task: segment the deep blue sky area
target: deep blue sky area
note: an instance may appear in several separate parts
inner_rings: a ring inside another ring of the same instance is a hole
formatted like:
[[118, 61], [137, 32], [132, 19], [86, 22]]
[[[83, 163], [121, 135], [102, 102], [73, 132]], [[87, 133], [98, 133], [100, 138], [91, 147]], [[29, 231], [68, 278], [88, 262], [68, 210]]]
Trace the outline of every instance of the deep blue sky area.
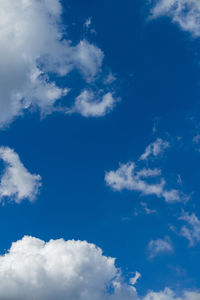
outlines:
[[[105, 55], [104, 64], [118, 78], [114, 84], [117, 95], [121, 99], [112, 112], [101, 118], [84, 118], [79, 115], [67, 115], [58, 112], [41, 119], [39, 112], [27, 113], [13, 122], [8, 128], [0, 131], [1, 144], [14, 149], [27, 169], [32, 173], [41, 175], [43, 184], [35, 203], [23, 202], [19, 205], [7, 202], [0, 208], [0, 248], [2, 252], [10, 247], [11, 242], [21, 239], [25, 235], [31, 235], [45, 240], [61, 238], [86, 240], [100, 246], [106, 255], [117, 258], [117, 266], [121, 267], [125, 276], [129, 276], [137, 270], [143, 275], [137, 284], [138, 293], [143, 295], [150, 289], [157, 291], [168, 286], [179, 292], [183, 289], [200, 287], [199, 270], [200, 266], [199, 255], [200, 248], [198, 244], [190, 248], [186, 239], [170, 229], [171, 224], [179, 230], [182, 223], [177, 220], [183, 209], [200, 217], [199, 201], [200, 197], [199, 177], [200, 169], [200, 153], [192, 139], [199, 131], [200, 68], [199, 63], [200, 43], [198, 39], [193, 39], [189, 33], [183, 31], [167, 17], [149, 21], [149, 9], [145, 1], [137, 0], [127, 0], [125, 4], [120, 0], [75, 0], [62, 1], [64, 9], [63, 20], [67, 27], [67, 37], [75, 43], [84, 38], [101, 48]], [[171, 146], [158, 162], [153, 160], [154, 167], [161, 167], [170, 186], [177, 188], [177, 175], [181, 175], [183, 192], [192, 197], [187, 204], [180, 203], [168, 204], [163, 199], [152, 196], [145, 197], [138, 192], [124, 190], [116, 193], [105, 184], [105, 171], [115, 170], [119, 167], [119, 163], [136, 162], [147, 146], [158, 138], [169, 141]], [[149, 241], [169, 236], [174, 246], [174, 252], [160, 255], [149, 260], [147, 248]], [[58, 80], [63, 87], [70, 85], [75, 90], [82, 84], [79, 75], [75, 74]], [[93, 34], [83, 29], [83, 23], [92, 16], [92, 25], [97, 33]], [[158, 213], [146, 215], [142, 210], [141, 202], [146, 202], [151, 209], [156, 209]], [[64, 102], [72, 101], [69, 96]], [[136, 211], [142, 211], [137, 216]]]

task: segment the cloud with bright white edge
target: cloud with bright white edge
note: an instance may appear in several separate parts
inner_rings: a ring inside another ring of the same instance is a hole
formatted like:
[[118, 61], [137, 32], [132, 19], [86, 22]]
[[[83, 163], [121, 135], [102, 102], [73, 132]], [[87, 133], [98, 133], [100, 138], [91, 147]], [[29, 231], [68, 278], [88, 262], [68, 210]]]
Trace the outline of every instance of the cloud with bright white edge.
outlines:
[[[0, 127], [4, 127], [8, 125], [17, 117], [21, 115], [27, 110], [34, 108], [39, 109], [42, 115], [49, 114], [56, 110], [61, 110], [59, 100], [67, 95], [69, 91], [69, 87], [63, 88], [57, 86], [55, 82], [51, 81], [49, 75], [54, 74], [58, 76], [66, 76], [74, 69], [78, 70], [87, 84], [95, 81], [102, 69], [104, 54], [98, 47], [90, 43], [86, 40], [82, 40], [76, 45], [72, 45], [71, 41], [65, 38], [65, 29], [62, 23], [62, 6], [60, 0], [0, 0], [0, 76], [1, 80], [0, 93]], [[103, 106], [105, 111], [106, 100], [104, 98]], [[101, 112], [97, 115], [101, 116], [103, 108], [100, 107]], [[110, 101], [108, 105], [110, 111]], [[105, 95], [106, 99], [109, 97]]]
[[157, 0], [155, 6], [152, 8], [151, 13], [151, 17], [153, 18], [157, 18], [163, 16], [167, 16], [171, 18], [173, 23], [177, 23], [182, 30], [190, 32], [194, 37], [200, 37], [200, 1], [198, 0]]
[[0, 201], [6, 200], [13, 201], [20, 204], [23, 200], [28, 199], [29, 201], [33, 201], [38, 193], [41, 185], [41, 179], [40, 175], [31, 174], [24, 166], [20, 160], [18, 154], [11, 149], [7, 147], [0, 147], [0, 160], [2, 160], [5, 165], [5, 168], [1, 176], [0, 183]]
[[144, 297], [139, 297], [134, 286], [140, 275], [137, 271], [135, 278], [129, 284], [124, 281], [120, 270], [115, 265], [115, 259], [103, 255], [102, 250], [93, 244], [90, 244], [85, 241], [76, 241], [72, 240], [66, 241], [62, 239], [56, 240], [51, 240], [45, 243], [43, 240], [37, 239], [30, 236], [26, 236], [22, 239], [14, 243], [6, 254], [0, 256], [0, 299], [21, 300], [82, 300], [180, 300], [198, 300], [200, 296], [199, 292], [185, 292], [182, 297], [177, 297], [173, 291], [167, 288], [163, 291], [158, 293], [151, 291]]
[[67, 113], [71, 114], [72, 113], [78, 113], [85, 117], [98, 117], [106, 115], [107, 113], [113, 109], [115, 102], [114, 98], [112, 94], [113, 93], [108, 93], [102, 96], [102, 97], [92, 91], [85, 90], [75, 99], [75, 103], [73, 108], [68, 110]]
[[160, 138], [159, 137], [156, 141], [147, 146], [144, 153], [141, 155], [140, 160], [146, 160], [151, 156], [156, 157], [160, 155], [170, 146], [169, 142], [165, 141]]
[[[161, 170], [157, 169], [147, 169], [145, 168], [138, 171], [135, 162], [129, 162], [126, 164], [120, 164], [120, 167], [116, 171], [112, 171], [106, 172], [105, 177], [106, 184], [116, 191], [120, 191], [126, 189], [132, 191], [140, 192], [143, 196], [147, 195], [151, 195], [155, 196], [159, 198], [164, 198], [166, 202], [170, 203], [183, 201], [181, 191], [174, 189], [166, 189], [166, 181], [161, 177], [160, 179]], [[149, 178], [156, 178], [159, 177], [159, 182], [154, 183], [150, 183], [146, 180]]]
[[165, 237], [164, 239], [151, 240], [148, 245], [149, 258], [153, 259], [154, 257], [159, 255], [162, 254], [169, 253], [173, 253], [173, 246], [169, 237]]
[[196, 244], [200, 242], [200, 221], [194, 213], [190, 214], [185, 212], [184, 211], [179, 219], [188, 223], [187, 227], [186, 225], [182, 226], [181, 230], [180, 235], [186, 238], [189, 242], [189, 246], [192, 247]]

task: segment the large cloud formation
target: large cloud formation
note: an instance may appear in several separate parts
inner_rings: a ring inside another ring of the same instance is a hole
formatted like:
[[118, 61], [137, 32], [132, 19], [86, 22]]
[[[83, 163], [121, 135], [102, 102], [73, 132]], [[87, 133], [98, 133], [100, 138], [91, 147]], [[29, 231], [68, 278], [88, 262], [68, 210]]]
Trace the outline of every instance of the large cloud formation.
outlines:
[[40, 300], [107, 300], [199, 300], [200, 294], [196, 292], [188, 292], [182, 297], [176, 297], [174, 293], [168, 288], [159, 293], [149, 292], [143, 299], [138, 296], [134, 285], [139, 277], [137, 272], [135, 278], [130, 279], [130, 284], [125, 283], [121, 275], [120, 271], [115, 265], [115, 259], [103, 255], [102, 250], [93, 244], [90, 244], [85, 241], [76, 241], [72, 240], [66, 241], [62, 239], [56, 240], [51, 240], [46, 243], [43, 241], [26, 235], [23, 239], [13, 243], [8, 253], [0, 256], [0, 299], [3, 300], [7, 299], [12, 300], [25, 300], [29, 299]]
[[[26, 236], [20, 241], [13, 243], [8, 253], [0, 257], [0, 299], [25, 299], [36, 299], [91, 300], [102, 300], [106, 299], [121, 300], [127, 300], [136, 298], [135, 288], [122, 282], [119, 270], [115, 266], [115, 260], [109, 257], [103, 256], [102, 251], [94, 245], [86, 242], [76, 241], [52, 240], [46, 243], [44, 241], [31, 237]], [[108, 291], [113, 289], [112, 296]]]
[[[55, 110], [59, 100], [69, 92], [69, 88], [62, 88], [56, 85], [56, 83], [50, 80], [50, 75], [65, 76], [74, 69], [78, 70], [88, 85], [95, 80], [101, 71], [104, 54], [99, 48], [85, 40], [80, 41], [77, 45], [73, 45], [71, 41], [67, 40], [65, 30], [61, 20], [62, 12], [62, 7], [59, 0], [0, 0], [0, 76], [1, 80], [0, 87], [0, 128], [9, 124], [18, 116], [22, 115], [25, 110], [34, 108], [38, 108], [43, 115], [48, 114]], [[106, 104], [104, 99], [103, 109], [100, 105], [101, 112], [97, 112], [96, 116], [104, 115], [107, 110]], [[112, 106], [109, 101], [109, 108]], [[85, 114], [78, 111], [83, 115]]]

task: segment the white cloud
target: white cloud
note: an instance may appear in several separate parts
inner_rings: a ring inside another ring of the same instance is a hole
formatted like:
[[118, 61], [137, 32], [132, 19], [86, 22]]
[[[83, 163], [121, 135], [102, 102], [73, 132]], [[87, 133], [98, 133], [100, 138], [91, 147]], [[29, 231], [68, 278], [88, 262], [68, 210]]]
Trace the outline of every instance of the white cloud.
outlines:
[[181, 192], [174, 189], [168, 191], [165, 187], [166, 183], [164, 179], [159, 177], [159, 182], [154, 183], [150, 183], [146, 180], [150, 177], [155, 177], [160, 176], [161, 172], [159, 169], [142, 169], [138, 171], [136, 170], [136, 166], [134, 162], [130, 162], [126, 164], [120, 164], [120, 168], [115, 171], [106, 172], [105, 178], [106, 184], [116, 191], [120, 191], [124, 189], [135, 191], [142, 193], [142, 195], [154, 195], [159, 198], [164, 197], [165, 201], [170, 203], [182, 201]]
[[5, 166], [4, 172], [2, 174], [0, 181], [0, 201], [7, 199], [11, 200], [19, 204], [23, 200], [28, 199], [29, 201], [33, 201], [39, 191], [39, 187], [41, 186], [41, 179], [40, 175], [34, 175], [28, 172], [28, 171], [24, 166], [20, 160], [19, 155], [11, 149], [7, 147], [0, 147], [0, 159], [4, 162]]
[[102, 51], [94, 45], [90, 44], [85, 40], [83, 40], [75, 47], [73, 52], [72, 55], [72, 64], [74, 61], [74, 64], [80, 71], [84, 76], [87, 81], [89, 82], [94, 80], [96, 75], [98, 74], [101, 68], [104, 55]]
[[182, 30], [190, 32], [194, 37], [199, 37], [200, 35], [200, 4], [199, 0], [158, 0], [152, 10], [152, 17], [155, 18], [162, 16], [169, 16], [172, 20], [173, 22], [178, 24]]
[[15, 1], [11, 0], [0, 0], [0, 75], [1, 80], [0, 91], [0, 128], [9, 124], [18, 116], [22, 115], [25, 111], [34, 107], [39, 109], [43, 115], [51, 112], [55, 110], [55, 106], [59, 105], [58, 101], [68, 93], [69, 88], [62, 88], [56, 85], [50, 78], [51, 73], [57, 76], [65, 76], [75, 68], [79, 71], [86, 82], [90, 83], [96, 79], [101, 71], [104, 55], [99, 48], [85, 40], [80, 41], [77, 45], [73, 45], [71, 41], [66, 39], [66, 33], [61, 20], [62, 12], [62, 7], [59, 0], [19, 0]]
[[85, 117], [98, 117], [106, 115], [107, 113], [113, 109], [115, 102], [115, 100], [112, 94], [113, 93], [108, 93], [102, 96], [102, 97], [92, 91], [86, 90], [85, 90], [76, 98], [75, 103], [73, 108], [67, 111], [67, 113], [78, 113]]
[[148, 245], [149, 256], [151, 259], [158, 255], [166, 253], [172, 253], [173, 251], [173, 246], [169, 237], [167, 237], [164, 239], [151, 240]]
[[150, 292], [144, 297], [139, 297], [134, 286], [141, 275], [137, 271], [135, 277], [130, 279], [130, 284], [125, 283], [120, 270], [115, 265], [115, 259], [103, 255], [102, 250], [93, 244], [90, 244], [85, 241], [76, 241], [72, 240], [66, 241], [62, 239], [56, 240], [51, 240], [46, 243], [42, 240], [34, 238], [30, 236], [26, 236], [22, 239], [14, 243], [6, 254], [0, 256], [0, 299], [19, 300], [46, 300], [129, 300], [199, 300], [200, 293], [196, 292], [185, 292], [184, 297], [178, 297], [168, 288], [163, 291], [158, 293]]
[[141, 274], [138, 272], [136, 272], [134, 277], [130, 278], [130, 283], [133, 285], [135, 285], [137, 282], [140, 277], [141, 279]]
[[163, 139], [158, 138], [155, 142], [150, 144], [145, 150], [145, 152], [141, 155], [140, 160], [144, 160], [148, 159], [151, 155], [155, 157], [159, 156], [161, 154], [168, 148], [170, 147], [169, 142], [165, 141], [161, 140]]
[[188, 239], [190, 247], [194, 246], [195, 244], [200, 242], [200, 221], [194, 213], [191, 214], [191, 215], [185, 212], [183, 212], [181, 218], [180, 216], [179, 220], [186, 221], [188, 224], [188, 226], [183, 226], [181, 229], [180, 235], [181, 235], [187, 239]]
[[[128, 285], [124, 283], [119, 271], [115, 265], [115, 259], [103, 255], [101, 250], [94, 245], [86, 242], [76, 241], [52, 240], [46, 243], [42, 240], [27, 236], [13, 244], [7, 254], [0, 256], [0, 299], [18, 299], [23, 300], [27, 299], [42, 300], [46, 299], [75, 300], [128, 300], [137, 299], [135, 289], [132, 285]], [[112, 295], [108, 294], [110, 289], [114, 289]]]
[[171, 289], [167, 288], [165, 290], [161, 292], [157, 292], [157, 293], [152, 291], [147, 294], [147, 296], [142, 300], [199, 300], [200, 298], [200, 294], [199, 292], [187, 291], [183, 293], [185, 294], [181, 297], [176, 296], [174, 292]]

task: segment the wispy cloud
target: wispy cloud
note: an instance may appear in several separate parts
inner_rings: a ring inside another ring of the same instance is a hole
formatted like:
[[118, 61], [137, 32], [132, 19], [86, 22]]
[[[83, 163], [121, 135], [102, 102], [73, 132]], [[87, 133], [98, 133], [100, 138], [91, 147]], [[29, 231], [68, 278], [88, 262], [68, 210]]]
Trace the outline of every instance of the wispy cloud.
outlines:
[[182, 30], [190, 32], [194, 37], [199, 37], [200, 35], [200, 4], [199, 0], [157, 0], [156, 5], [152, 8], [151, 13], [153, 18], [156, 18], [162, 16], [167, 16], [171, 18], [174, 23], [177, 23]]
[[11, 149], [7, 147], [0, 147], [0, 159], [5, 163], [5, 168], [2, 174], [0, 181], [0, 199], [1, 201], [5, 200], [12, 201], [19, 203], [26, 199], [33, 201], [38, 193], [41, 185], [41, 179], [40, 175], [35, 175], [30, 173], [24, 166], [20, 160], [18, 154]]
[[94, 34], [96, 33], [96, 30], [94, 29], [92, 17], [90, 17], [86, 19], [84, 23], [84, 26], [83, 26], [86, 31], [91, 33]]
[[[140, 192], [143, 196], [146, 195], [153, 195], [159, 198], [164, 198], [166, 202], [172, 203], [175, 202], [183, 201], [182, 194], [179, 190], [173, 189], [166, 189], [166, 181], [160, 175], [162, 170], [156, 169], [142, 169], [137, 171], [137, 168], [134, 162], [130, 162], [126, 164], [120, 164], [120, 167], [116, 171], [112, 171], [106, 172], [105, 178], [106, 184], [116, 191], [120, 191], [124, 189]], [[159, 178], [159, 181], [154, 183], [150, 183], [146, 180], [151, 177], [152, 178]]]
[[[153, 195], [159, 198], [164, 198], [166, 202], [171, 203], [175, 202], [179, 202], [189, 200], [182, 192], [177, 189], [170, 189], [166, 187], [167, 185], [165, 178], [162, 175], [161, 169], [155, 168], [143, 168], [139, 167], [133, 162], [129, 162], [125, 164], [120, 164], [120, 167], [114, 171], [110, 171], [106, 172], [105, 177], [106, 184], [116, 191], [120, 191], [124, 189], [140, 192], [143, 196], [148, 195]], [[165, 141], [160, 138], [159, 137], [156, 141], [147, 146], [144, 153], [140, 157], [138, 161], [138, 165], [140, 165], [142, 161], [146, 161], [150, 156], [157, 158], [170, 146], [169, 142]]]
[[84, 24], [84, 27], [88, 29], [91, 27], [92, 23], [92, 17], [88, 17], [90, 18], [87, 18]]
[[141, 202], [141, 206], [142, 206], [144, 210], [147, 215], [154, 214], [158, 212], [156, 209], [150, 209], [147, 204], [146, 202]]
[[140, 160], [146, 160], [151, 156], [156, 157], [162, 154], [170, 146], [169, 142], [163, 140], [159, 138], [156, 141], [147, 146], [144, 153], [141, 155]]
[[148, 245], [149, 258], [153, 259], [154, 257], [159, 255], [162, 254], [169, 253], [173, 253], [173, 246], [171, 241], [169, 237], [165, 237], [164, 239], [151, 240]]
[[186, 238], [189, 242], [189, 246], [191, 247], [200, 242], [200, 221], [197, 216], [194, 213], [190, 214], [185, 212], [184, 211], [179, 219], [188, 223], [188, 225], [186, 225], [182, 226], [181, 230], [180, 235]]

